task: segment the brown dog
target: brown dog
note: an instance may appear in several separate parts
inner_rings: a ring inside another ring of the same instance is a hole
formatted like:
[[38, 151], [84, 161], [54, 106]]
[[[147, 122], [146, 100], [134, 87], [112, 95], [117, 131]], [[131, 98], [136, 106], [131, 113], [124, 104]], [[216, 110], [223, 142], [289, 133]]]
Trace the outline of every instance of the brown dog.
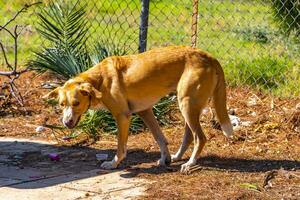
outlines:
[[90, 108], [106, 108], [111, 112], [117, 122], [118, 130], [118, 146], [117, 153], [112, 161], [104, 162], [101, 167], [107, 169], [111, 169], [116, 168], [126, 155], [126, 145], [128, 137], [128, 131], [130, 120], [132, 113], [137, 113], [144, 121], [151, 131], [161, 150], [161, 158], [157, 163], [161, 165], [170, 164], [171, 158], [167, 146], [167, 142], [152, 112], [152, 106], [164, 96], [173, 91], [177, 91], [178, 102], [180, 110], [185, 120], [185, 131], [183, 141], [177, 153], [172, 156], [172, 161], [176, 161], [180, 159], [193, 140], [194, 142], [194, 148], [191, 156], [188, 162], [182, 165], [181, 172], [187, 172], [191, 166], [195, 165], [198, 158], [206, 142], [206, 138], [200, 126], [199, 119], [202, 110], [205, 106], [209, 98], [213, 96], [213, 101], [217, 115], [224, 133], [227, 136], [231, 136], [233, 132], [232, 126], [227, 113], [226, 104], [226, 96], [224, 74], [219, 62], [207, 53], [195, 48], [180, 46], [169, 47], [154, 49], [141, 54], [125, 56], [115, 56], [107, 58], [100, 63], [66, 82], [63, 87], [57, 88], [45, 96], [47, 98], [52, 97], [59, 98], [59, 103], [63, 109], [63, 123], [66, 127], [71, 128], [75, 127], [79, 120], [81, 115]]

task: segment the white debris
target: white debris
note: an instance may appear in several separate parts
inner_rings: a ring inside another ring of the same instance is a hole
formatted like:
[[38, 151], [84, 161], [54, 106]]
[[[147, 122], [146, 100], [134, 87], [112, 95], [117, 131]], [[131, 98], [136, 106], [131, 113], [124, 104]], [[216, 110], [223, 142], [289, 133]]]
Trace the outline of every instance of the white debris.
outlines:
[[61, 85], [57, 83], [53, 83], [47, 82], [45, 84], [44, 82], [41, 86], [42, 88], [47, 89], [52, 89], [56, 88], [60, 86]]
[[108, 154], [96, 154], [96, 159], [99, 161], [107, 160], [108, 156]]
[[252, 122], [250, 121], [243, 121], [238, 117], [234, 115], [229, 115], [231, 123], [234, 129], [237, 129], [241, 127], [239, 126], [251, 126]]
[[42, 126], [37, 126], [35, 130], [37, 133], [40, 133], [46, 130], [46, 127]]
[[255, 113], [254, 111], [249, 114], [252, 116], [256, 116], [256, 111]]
[[234, 115], [229, 115], [231, 123], [233, 127], [238, 127], [241, 123], [241, 122], [240, 118]]
[[250, 121], [243, 121], [245, 122], [241, 122], [241, 126], [251, 126], [252, 122]]
[[254, 106], [258, 104], [258, 101], [262, 102], [261, 101], [256, 95], [252, 95], [249, 99], [247, 103], [248, 106]]
[[300, 104], [299, 102], [296, 106], [296, 110], [300, 110]]
[[250, 98], [250, 99], [247, 103], [248, 106], [253, 106], [257, 105], [257, 101], [256, 98]]

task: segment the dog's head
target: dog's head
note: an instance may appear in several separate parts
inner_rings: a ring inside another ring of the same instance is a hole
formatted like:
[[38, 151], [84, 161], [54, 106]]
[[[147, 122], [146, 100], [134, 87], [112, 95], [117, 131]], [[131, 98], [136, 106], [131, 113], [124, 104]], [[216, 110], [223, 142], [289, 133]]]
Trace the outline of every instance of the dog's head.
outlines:
[[82, 114], [86, 112], [91, 105], [96, 104], [101, 98], [102, 94], [89, 83], [77, 81], [71, 79], [64, 84], [64, 86], [55, 89], [43, 97], [44, 99], [53, 98], [58, 99], [59, 104], [63, 110], [63, 117], [62, 121], [65, 127], [70, 128], [74, 128], [79, 121]]

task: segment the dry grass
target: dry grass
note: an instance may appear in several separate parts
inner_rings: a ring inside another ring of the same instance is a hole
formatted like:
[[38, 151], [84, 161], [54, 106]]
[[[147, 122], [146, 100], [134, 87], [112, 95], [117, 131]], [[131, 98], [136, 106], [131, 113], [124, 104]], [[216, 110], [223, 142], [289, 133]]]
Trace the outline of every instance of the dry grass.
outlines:
[[[197, 168], [189, 175], [183, 175], [178, 172], [181, 164], [185, 162], [191, 152], [191, 147], [187, 152], [183, 161], [177, 162], [166, 168], [156, 166], [156, 161], [160, 156], [158, 147], [149, 132], [129, 136], [129, 150], [127, 158], [120, 167], [128, 172], [125, 177], [142, 177], [153, 181], [143, 199], [300, 199], [300, 129], [299, 125], [300, 117], [299, 111], [296, 107], [300, 99], [276, 98], [266, 94], [246, 88], [228, 88], [228, 105], [243, 122], [250, 121], [250, 126], [242, 126], [235, 131], [235, 138], [229, 141], [222, 135], [221, 131], [211, 127], [211, 114], [206, 114], [201, 117], [201, 123], [208, 140], [199, 160]], [[0, 120], [0, 136], [31, 137], [53, 140], [56, 138], [48, 131], [35, 133], [36, 126], [41, 124], [48, 118], [49, 123], [59, 123], [59, 112], [43, 102], [40, 97], [48, 91], [40, 88], [42, 83], [54, 77], [48, 76], [35, 77], [31, 72], [20, 79], [27, 106], [27, 112], [23, 113], [11, 108], [3, 111]], [[180, 145], [183, 133], [183, 123], [179, 114], [175, 108], [173, 112], [174, 118], [181, 119], [172, 127], [162, 129], [169, 141], [170, 151], [174, 153]], [[89, 146], [98, 149], [116, 149], [116, 137], [111, 135], [102, 135], [99, 141]], [[83, 136], [73, 141], [62, 143], [67, 146], [75, 143], [86, 144], [87, 138]], [[109, 152], [109, 157], [113, 156], [114, 152]]]

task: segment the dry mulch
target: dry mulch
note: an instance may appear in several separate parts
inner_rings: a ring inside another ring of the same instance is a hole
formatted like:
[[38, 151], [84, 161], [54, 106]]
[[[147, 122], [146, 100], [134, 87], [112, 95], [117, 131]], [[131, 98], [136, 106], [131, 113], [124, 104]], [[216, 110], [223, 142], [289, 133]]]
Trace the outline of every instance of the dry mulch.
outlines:
[[[300, 199], [300, 98], [283, 98], [273, 97], [264, 93], [248, 88], [228, 88], [228, 105], [230, 113], [240, 118], [243, 123], [235, 131], [235, 137], [231, 140], [227, 140], [220, 131], [213, 127], [212, 114], [209, 112], [201, 116], [201, 123], [208, 140], [199, 160], [198, 165], [190, 175], [184, 175], [179, 172], [181, 164], [185, 162], [191, 153], [192, 147], [187, 151], [183, 161], [173, 163], [168, 167], [157, 167], [156, 162], [160, 155], [159, 150], [150, 133], [146, 132], [129, 136], [128, 153], [127, 159], [119, 166], [128, 172], [126, 177], [142, 177], [154, 181], [150, 185], [146, 195], [141, 199]], [[41, 97], [49, 91], [41, 87], [42, 83], [49, 81], [60, 82], [49, 74], [38, 76], [31, 72], [23, 75], [18, 81], [21, 91], [24, 96], [26, 105], [24, 109], [16, 107], [14, 102], [5, 108], [1, 108], [0, 117], [0, 136], [35, 138], [50, 140], [54, 140], [55, 136], [49, 130], [39, 133], [35, 131], [36, 126], [46, 123], [59, 123], [60, 111], [43, 101]], [[180, 145], [183, 133], [183, 123], [179, 113], [175, 110], [171, 113], [180, 120], [169, 127], [164, 127], [163, 130], [169, 142], [170, 152], [175, 153]], [[104, 149], [116, 149], [116, 140], [115, 136], [103, 134], [98, 142], [90, 145], [90, 147]], [[62, 144], [69, 145], [84, 141], [87, 137], [83, 136], [78, 139]], [[109, 154], [112, 156], [114, 152]]]

